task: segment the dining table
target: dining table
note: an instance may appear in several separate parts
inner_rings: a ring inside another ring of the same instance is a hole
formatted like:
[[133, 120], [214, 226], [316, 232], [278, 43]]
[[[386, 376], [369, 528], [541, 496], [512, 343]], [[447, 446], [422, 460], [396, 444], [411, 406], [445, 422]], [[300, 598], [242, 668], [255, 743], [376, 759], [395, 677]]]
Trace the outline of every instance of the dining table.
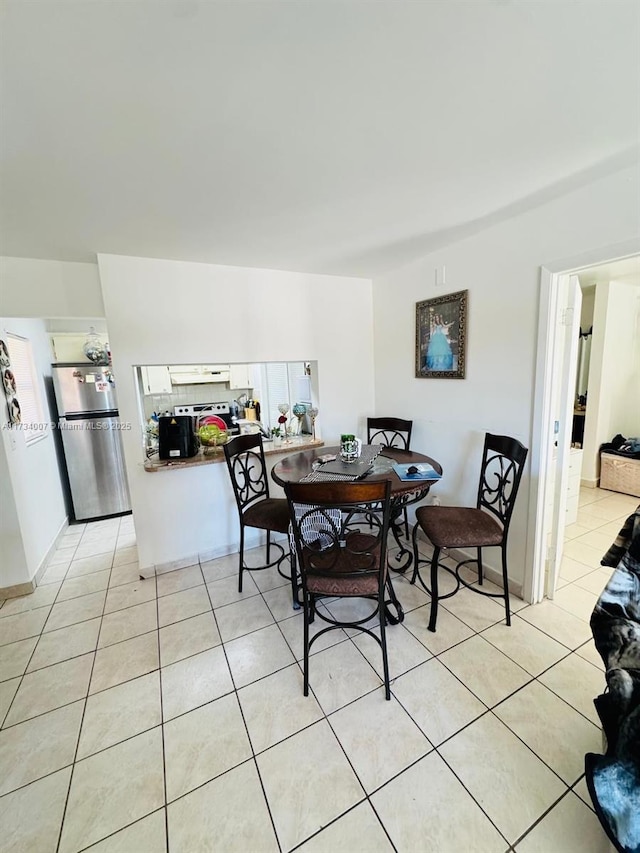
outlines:
[[[404, 540], [401, 520], [405, 507], [419, 502], [427, 496], [431, 487], [442, 475], [442, 466], [432, 457], [415, 451], [384, 447], [377, 454], [365, 473], [352, 478], [370, 481], [389, 480], [391, 485], [390, 530], [397, 548], [389, 552], [388, 567], [391, 571], [405, 573], [413, 561], [413, 551], [410, 543]], [[277, 462], [271, 473], [273, 481], [282, 487], [289, 482], [333, 479], [332, 474], [323, 474], [324, 461], [330, 457], [340, 460], [340, 447], [324, 447], [312, 448], [288, 455]], [[393, 468], [394, 463], [419, 466], [430, 465], [438, 475], [438, 479], [402, 480]], [[389, 600], [385, 602], [388, 623], [394, 624], [404, 620], [403, 610], [389, 578], [388, 586]], [[371, 450], [371, 445], [363, 445], [363, 451]]]

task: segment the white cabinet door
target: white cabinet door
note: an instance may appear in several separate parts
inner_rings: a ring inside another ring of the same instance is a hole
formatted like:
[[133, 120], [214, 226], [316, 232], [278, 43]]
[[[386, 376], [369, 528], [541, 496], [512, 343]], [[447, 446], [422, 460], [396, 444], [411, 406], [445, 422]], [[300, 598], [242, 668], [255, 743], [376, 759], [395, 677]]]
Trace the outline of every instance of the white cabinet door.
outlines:
[[252, 387], [250, 365], [246, 364], [238, 364], [234, 365], [230, 365], [230, 389], [248, 389]]
[[[82, 362], [90, 363], [84, 352], [84, 345], [87, 339], [87, 334], [65, 333], [51, 334], [51, 343], [53, 351], [54, 361], [63, 363]], [[106, 334], [100, 334], [99, 337], [105, 348], [108, 348]]]
[[141, 368], [144, 395], [156, 394], [171, 393], [172, 389], [169, 370], [168, 366], [149, 366]]

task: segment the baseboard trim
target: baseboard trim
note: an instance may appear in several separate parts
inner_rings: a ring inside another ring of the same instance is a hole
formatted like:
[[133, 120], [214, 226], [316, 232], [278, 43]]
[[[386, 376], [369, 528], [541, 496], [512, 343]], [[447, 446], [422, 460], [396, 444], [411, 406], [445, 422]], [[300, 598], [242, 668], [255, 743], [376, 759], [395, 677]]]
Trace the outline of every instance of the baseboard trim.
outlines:
[[30, 594], [35, 590], [36, 586], [34, 579], [30, 581], [22, 584], [13, 585], [9, 587], [0, 588], [0, 600], [21, 597]]
[[2, 588], [0, 588], [0, 599], [6, 599], [19, 597], [27, 595], [33, 592], [39, 584], [48, 567], [48, 561], [57, 548], [60, 540], [68, 527], [68, 517], [65, 517], [51, 545], [40, 562], [39, 566], [30, 581], [24, 583]]
[[[211, 561], [225, 556], [238, 555], [238, 544], [227, 545], [205, 551], [198, 554], [201, 563]], [[247, 532], [245, 540], [245, 550], [247, 551], [253, 548], [262, 547], [266, 544], [266, 537], [264, 533], [259, 533], [256, 535], [249, 535]], [[280, 543], [288, 540], [288, 535], [271, 531], [271, 543]]]
[[155, 570], [157, 574], [161, 574], [196, 565], [199, 563], [198, 556], [196, 553], [183, 558], [155, 565]]
[[591, 489], [596, 489], [599, 485], [599, 478], [591, 479], [586, 479], [580, 478], [580, 487]]
[[41, 561], [39, 566], [33, 578], [34, 586], [38, 586], [48, 567], [48, 561], [58, 547], [61, 539], [69, 526], [69, 522], [68, 517], [65, 517], [50, 547]]

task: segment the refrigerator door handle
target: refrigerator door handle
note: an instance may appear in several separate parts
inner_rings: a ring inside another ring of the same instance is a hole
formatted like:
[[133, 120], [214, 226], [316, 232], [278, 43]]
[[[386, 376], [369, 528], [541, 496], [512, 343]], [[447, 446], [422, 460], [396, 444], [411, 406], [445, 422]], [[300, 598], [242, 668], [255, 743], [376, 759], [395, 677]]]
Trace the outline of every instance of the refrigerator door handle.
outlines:
[[60, 416], [61, 420], [71, 421], [90, 420], [96, 420], [103, 419], [116, 418], [120, 415], [117, 410], [108, 410], [104, 411], [74, 412], [69, 412]]

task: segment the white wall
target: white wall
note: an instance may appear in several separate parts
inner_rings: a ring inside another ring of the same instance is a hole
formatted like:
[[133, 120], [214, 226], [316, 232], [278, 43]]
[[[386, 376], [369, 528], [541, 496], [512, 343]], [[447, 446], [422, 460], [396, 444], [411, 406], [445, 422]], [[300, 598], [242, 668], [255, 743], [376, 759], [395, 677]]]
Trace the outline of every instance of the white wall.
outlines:
[[[445, 504], [475, 504], [482, 444], [485, 431], [513, 435], [530, 448], [531, 440], [540, 278], [540, 266], [575, 256], [592, 249], [636, 238], [640, 229], [638, 199], [638, 169], [627, 169], [423, 258], [413, 264], [373, 280], [375, 336], [375, 388], [377, 413], [414, 418], [413, 447], [436, 458], [444, 467], [444, 477], [435, 490]], [[415, 303], [424, 299], [468, 288], [467, 379], [414, 379]], [[517, 583], [523, 582], [527, 541], [529, 484], [529, 473], [521, 485], [510, 536], [510, 575]], [[436, 287], [434, 271], [446, 264], [446, 287]], [[488, 561], [496, 558], [488, 551]]]
[[319, 408], [318, 428], [325, 441], [335, 441], [343, 430], [363, 433], [366, 417], [374, 411], [372, 283], [368, 280], [105, 255], [98, 255], [98, 260], [122, 421], [131, 423], [134, 429], [122, 432], [141, 564], [142, 568], [208, 552], [227, 553], [237, 550], [238, 522], [225, 465], [217, 464], [183, 470], [148, 473], [143, 470], [142, 430], [134, 381], [134, 365], [177, 363], [231, 363], [307, 360], [318, 360]]
[[9, 257], [0, 257], [0, 315], [10, 317], [33, 317], [44, 318], [67, 317], [102, 317], [104, 313], [97, 264], [79, 263]]
[[29, 580], [29, 574], [14, 495], [4, 441], [0, 441], [0, 590], [9, 587], [24, 583]]
[[619, 432], [627, 438], [640, 436], [640, 287], [618, 282], [610, 282], [607, 320], [607, 334], [605, 375], [604, 380], [610, 396], [609, 408], [610, 416], [609, 430], [612, 436]]
[[608, 416], [603, 423], [602, 441], [608, 441], [618, 432], [627, 437], [640, 435], [640, 287], [613, 281], [609, 284], [608, 292], [602, 379], [601, 407]]
[[[89, 327], [84, 318], [102, 318], [104, 311], [97, 264], [9, 257], [3, 256], [0, 260], [0, 316], [13, 319], [0, 320], [7, 329], [32, 338], [41, 376], [50, 375], [51, 350], [46, 329], [79, 330]], [[3, 453], [7, 463], [9, 481], [3, 483], [3, 511], [10, 512], [13, 504], [20, 529], [20, 545], [5, 538], [3, 530], [0, 576], [0, 588], [30, 581], [36, 573], [66, 518], [52, 436], [27, 448], [20, 434], [15, 435], [14, 450], [7, 431], [3, 430]], [[44, 322], [20, 319], [25, 318], [80, 318], [77, 325], [68, 321], [57, 327], [55, 320], [46, 326]], [[105, 322], [98, 320], [95, 325], [102, 331]], [[6, 414], [6, 406], [0, 418], [4, 425]], [[10, 525], [8, 516], [2, 520]]]
[[[26, 446], [23, 432], [3, 428], [1, 432], [20, 530], [25, 558], [24, 565], [19, 557], [14, 561], [2, 561], [3, 568], [0, 572], [0, 588], [30, 581], [38, 571], [66, 520], [66, 512], [58, 468], [53, 436], [49, 427], [44, 431], [42, 440]], [[44, 321], [12, 318], [2, 318], [0, 324], [3, 339], [8, 332], [30, 339], [41, 393], [45, 422], [51, 422], [47, 401], [44, 377], [51, 375], [49, 342]], [[3, 400], [1, 418], [3, 426], [7, 424], [8, 414]]]
[[583, 289], [582, 294], [582, 300], [580, 326], [583, 332], [586, 332], [593, 324], [595, 301], [595, 287], [589, 287], [587, 290]]
[[600, 470], [599, 447], [619, 433], [628, 438], [640, 435], [640, 315], [640, 287], [618, 282], [596, 284], [594, 327], [589, 376], [589, 391], [585, 429], [582, 480], [590, 484], [597, 485]]

